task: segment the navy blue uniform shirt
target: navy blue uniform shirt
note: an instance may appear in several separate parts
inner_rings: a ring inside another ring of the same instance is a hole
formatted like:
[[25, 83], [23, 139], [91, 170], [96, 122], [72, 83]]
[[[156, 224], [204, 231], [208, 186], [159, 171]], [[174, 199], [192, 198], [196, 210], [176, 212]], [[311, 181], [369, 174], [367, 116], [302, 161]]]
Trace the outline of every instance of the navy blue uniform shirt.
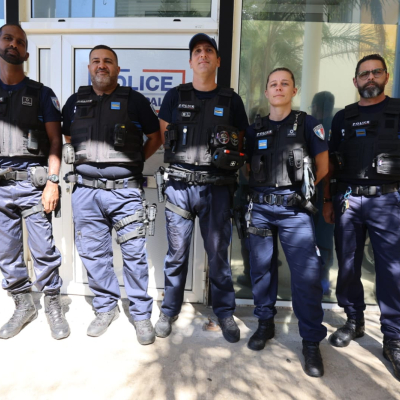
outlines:
[[[61, 122], [61, 112], [59, 108], [59, 103], [57, 98], [53, 91], [49, 87], [43, 86], [41, 87], [39, 101], [39, 112], [38, 119], [44, 123], [51, 122]], [[0, 159], [0, 168], [8, 168], [10, 167], [16, 170], [25, 170], [30, 167], [41, 165], [35, 160], [19, 157], [4, 157]], [[0, 85], [3, 90], [11, 92], [17, 91], [25, 87], [29, 79], [27, 76], [19, 83], [15, 85], [10, 85], [4, 84], [0, 79]]]
[[[308, 151], [311, 157], [314, 157], [323, 152], [328, 150], [328, 136], [326, 131], [325, 133], [325, 139], [323, 140], [315, 134], [314, 129], [321, 123], [310, 115], [306, 115], [305, 122], [305, 129], [304, 133]], [[255, 144], [255, 139], [256, 135], [255, 124], [252, 124], [246, 131], [246, 149], [245, 151], [248, 157], [248, 162], [251, 166], [251, 159]], [[254, 190], [261, 190], [266, 193], [283, 194], [289, 194], [295, 191], [291, 188], [279, 188], [271, 187], [266, 190], [265, 188], [255, 187]], [[283, 121], [274, 121], [270, 120], [271, 125], [279, 126], [285, 122], [289, 117], [289, 114]]]
[[[159, 130], [159, 125], [158, 118], [151, 106], [149, 101], [140, 93], [132, 89], [128, 101], [128, 114], [131, 121], [146, 135], [151, 134]], [[78, 173], [88, 177], [110, 179], [114, 180], [133, 176], [140, 177], [142, 172], [142, 166], [129, 166], [122, 163], [95, 163], [89, 162], [78, 165], [75, 169]], [[63, 117], [63, 126], [62, 131], [65, 136], [70, 136], [70, 127], [74, 119], [75, 111], [75, 104], [77, 100], [77, 93], [71, 95], [64, 106], [62, 111]], [[108, 96], [106, 93], [102, 96]]]
[[[335, 115], [332, 122], [331, 137], [329, 143], [329, 153], [334, 152], [338, 150], [340, 144], [343, 139], [345, 128], [345, 110], [339, 110]], [[388, 103], [390, 97], [386, 96], [385, 100], [377, 104], [372, 105], [368, 106], [358, 106], [360, 113], [370, 114], [382, 112]], [[387, 181], [374, 180], [370, 179], [341, 179], [341, 181], [351, 184], [360, 185], [371, 185], [371, 186], [391, 183]], [[400, 132], [400, 119], [398, 131]]]
[[[164, 97], [159, 114], [159, 118], [169, 123], [176, 123], [178, 114], [179, 93], [176, 87], [169, 90]], [[235, 127], [240, 131], [245, 130], [249, 125], [247, 116], [242, 99], [238, 94], [234, 92], [232, 98], [230, 108], [230, 113], [229, 117], [231, 125]], [[218, 93], [221, 87], [217, 86], [214, 90], [205, 92], [194, 89], [195, 96], [201, 100], [214, 98]], [[186, 169], [207, 171], [217, 169], [212, 166], [196, 166], [192, 164], [186, 164], [183, 163], [179, 164], [172, 164]], [[164, 136], [164, 131], [160, 133]]]

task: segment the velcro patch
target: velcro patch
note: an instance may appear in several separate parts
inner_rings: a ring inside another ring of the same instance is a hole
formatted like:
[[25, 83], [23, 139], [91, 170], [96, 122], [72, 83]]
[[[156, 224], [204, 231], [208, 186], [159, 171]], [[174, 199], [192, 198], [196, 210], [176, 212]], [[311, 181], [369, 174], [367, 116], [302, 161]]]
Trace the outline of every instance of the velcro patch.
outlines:
[[120, 110], [121, 107], [120, 102], [111, 102], [111, 110]]
[[33, 99], [31, 97], [27, 97], [23, 96], [22, 99], [22, 105], [29, 106], [33, 106]]

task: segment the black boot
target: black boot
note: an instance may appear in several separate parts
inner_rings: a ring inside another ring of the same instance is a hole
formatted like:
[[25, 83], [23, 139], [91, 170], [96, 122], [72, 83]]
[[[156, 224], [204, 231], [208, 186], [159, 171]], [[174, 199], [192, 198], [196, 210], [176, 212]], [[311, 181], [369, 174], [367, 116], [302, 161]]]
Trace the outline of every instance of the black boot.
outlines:
[[264, 349], [265, 345], [266, 345], [266, 341], [273, 338], [275, 333], [275, 329], [274, 318], [264, 320], [260, 319], [258, 321], [258, 327], [255, 333], [250, 337], [247, 347], [252, 350], [258, 351]]
[[24, 292], [26, 293], [12, 294], [12, 296], [16, 306], [14, 313], [10, 320], [4, 325], [0, 328], [0, 338], [7, 339], [13, 337], [19, 333], [24, 326], [36, 318], [38, 314], [35, 306], [33, 300], [32, 296], [30, 292]]
[[392, 339], [385, 339], [384, 337], [383, 346], [383, 356], [392, 363], [393, 368], [395, 377], [399, 380], [400, 380], [400, 340]]
[[341, 327], [335, 331], [332, 335], [330, 335], [329, 339], [330, 344], [336, 347], [345, 347], [349, 345], [350, 341], [360, 337], [364, 336], [365, 328], [365, 324], [364, 319], [358, 320], [351, 319], [347, 319], [346, 323]]
[[304, 369], [306, 374], [312, 377], [320, 377], [324, 375], [324, 370], [322, 358], [319, 348], [319, 342], [315, 342], [307, 341], [303, 339], [302, 344], [303, 342], [303, 348], [302, 352], [304, 356], [305, 360], [305, 367]]

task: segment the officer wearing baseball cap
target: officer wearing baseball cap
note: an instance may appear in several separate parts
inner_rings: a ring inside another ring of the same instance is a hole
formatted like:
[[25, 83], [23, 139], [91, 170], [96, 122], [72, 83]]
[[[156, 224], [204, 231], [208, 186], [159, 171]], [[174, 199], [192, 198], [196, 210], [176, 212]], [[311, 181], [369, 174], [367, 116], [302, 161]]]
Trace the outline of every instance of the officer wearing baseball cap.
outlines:
[[162, 304], [160, 317], [155, 327], [156, 335], [160, 337], [167, 337], [171, 332], [171, 324], [178, 318], [183, 300], [187, 273], [189, 252], [195, 217], [199, 218], [201, 232], [208, 257], [213, 309], [219, 320], [225, 340], [236, 343], [240, 338], [240, 331], [233, 317], [235, 306], [235, 296], [228, 257], [228, 249], [231, 239], [231, 201], [237, 178], [236, 172], [244, 163], [244, 156], [241, 152], [241, 141], [248, 123], [242, 100], [233, 90], [220, 87], [215, 83], [216, 73], [221, 61], [215, 40], [204, 33], [198, 33], [190, 41], [190, 66], [193, 70], [193, 82], [180, 85], [167, 92], [159, 112], [160, 128], [165, 147], [165, 162], [171, 166], [162, 171], [165, 179], [166, 213], [168, 248], [164, 269], [165, 275], [165, 294]]

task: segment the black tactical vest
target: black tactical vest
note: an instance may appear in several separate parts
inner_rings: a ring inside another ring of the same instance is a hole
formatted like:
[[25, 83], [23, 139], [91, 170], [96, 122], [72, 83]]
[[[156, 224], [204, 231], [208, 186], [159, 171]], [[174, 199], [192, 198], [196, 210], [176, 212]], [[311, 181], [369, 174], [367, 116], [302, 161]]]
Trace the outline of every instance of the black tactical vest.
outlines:
[[250, 186], [260, 186], [277, 187], [301, 185], [303, 178], [303, 164], [304, 158], [308, 156], [305, 138], [305, 121], [306, 113], [298, 111], [291, 111], [290, 115], [284, 123], [278, 126], [270, 123], [268, 116], [262, 118], [256, 118], [255, 127], [256, 137], [251, 163], [251, 169], [249, 183]]
[[39, 109], [40, 91], [43, 84], [29, 79], [25, 87], [17, 91], [9, 92], [0, 87], [0, 156], [7, 157], [41, 158], [46, 159], [49, 154], [50, 143], [46, 132], [44, 123], [38, 119], [39, 115]]
[[131, 88], [118, 86], [113, 93], [109, 95], [97, 96], [90, 86], [83, 86], [78, 89], [74, 120], [71, 125], [71, 142], [75, 151], [75, 165], [89, 162], [114, 163], [137, 166], [141, 165], [144, 161], [142, 132], [130, 119], [128, 113], [128, 102]]
[[357, 103], [346, 106], [345, 111], [345, 130], [343, 139], [339, 146], [338, 151], [341, 157], [342, 163], [341, 168], [335, 163], [335, 178], [356, 179], [370, 179], [387, 180], [400, 179], [400, 136], [399, 129], [400, 99], [393, 99], [391, 98], [382, 112], [370, 114], [359, 113], [359, 108]]
[[191, 82], [187, 84], [181, 84], [178, 88], [179, 97], [178, 108], [178, 114], [176, 124], [170, 124], [166, 133], [164, 162], [169, 163], [185, 163], [197, 165], [211, 165], [213, 155], [218, 148], [226, 148], [234, 151], [238, 151], [239, 137], [239, 132], [237, 128], [230, 126], [230, 107], [233, 94], [233, 89], [221, 88], [216, 96], [210, 99], [197, 99]]

